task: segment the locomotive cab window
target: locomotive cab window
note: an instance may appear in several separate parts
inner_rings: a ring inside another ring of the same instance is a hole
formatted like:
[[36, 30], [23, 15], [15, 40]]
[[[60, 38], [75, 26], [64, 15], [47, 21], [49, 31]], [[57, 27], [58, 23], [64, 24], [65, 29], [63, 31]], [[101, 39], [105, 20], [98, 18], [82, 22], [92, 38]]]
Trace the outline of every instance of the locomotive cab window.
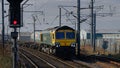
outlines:
[[56, 39], [64, 39], [65, 37], [64, 32], [56, 32]]
[[66, 32], [66, 39], [75, 39], [75, 32]]

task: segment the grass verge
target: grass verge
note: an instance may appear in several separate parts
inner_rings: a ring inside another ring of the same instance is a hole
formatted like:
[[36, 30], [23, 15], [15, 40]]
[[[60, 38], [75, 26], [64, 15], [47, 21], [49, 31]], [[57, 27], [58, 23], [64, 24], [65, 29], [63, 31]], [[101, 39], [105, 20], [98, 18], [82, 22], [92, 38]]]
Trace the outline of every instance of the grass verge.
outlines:
[[12, 58], [9, 56], [0, 56], [0, 68], [12, 68]]

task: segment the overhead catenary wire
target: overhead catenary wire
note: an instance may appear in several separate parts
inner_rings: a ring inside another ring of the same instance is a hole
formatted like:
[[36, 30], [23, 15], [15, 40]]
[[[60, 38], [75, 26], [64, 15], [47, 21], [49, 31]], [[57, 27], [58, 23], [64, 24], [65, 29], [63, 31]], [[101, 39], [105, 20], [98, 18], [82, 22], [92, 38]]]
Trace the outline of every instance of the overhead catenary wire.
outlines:
[[[55, 15], [55, 17], [51, 23], [50, 26], [52, 25], [59, 16], [58, 14], [56, 17]], [[65, 16], [67, 14], [64, 14], [60, 16]]]

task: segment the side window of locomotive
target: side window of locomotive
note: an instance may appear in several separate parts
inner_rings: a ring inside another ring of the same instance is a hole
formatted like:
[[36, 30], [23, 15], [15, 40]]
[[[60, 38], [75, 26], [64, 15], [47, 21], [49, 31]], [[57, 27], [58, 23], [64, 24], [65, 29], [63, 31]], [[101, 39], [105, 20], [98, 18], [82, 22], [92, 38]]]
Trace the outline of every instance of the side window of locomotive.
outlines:
[[75, 32], [66, 32], [66, 38], [69, 39], [75, 39]]
[[41, 41], [43, 41], [43, 36], [44, 35], [40, 34]]
[[64, 32], [56, 32], [56, 39], [64, 39], [65, 37]]
[[53, 40], [54, 38], [54, 34], [52, 34]]

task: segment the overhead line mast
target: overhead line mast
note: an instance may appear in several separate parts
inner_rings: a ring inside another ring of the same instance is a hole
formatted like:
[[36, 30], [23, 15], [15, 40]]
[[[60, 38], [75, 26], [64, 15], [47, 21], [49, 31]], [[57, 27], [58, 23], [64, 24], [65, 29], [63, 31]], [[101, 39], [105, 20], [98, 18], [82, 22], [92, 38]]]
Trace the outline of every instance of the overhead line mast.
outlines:
[[3, 49], [3, 56], [4, 54], [4, 33], [5, 35], [4, 27], [5, 29], [4, 24], [4, 0], [2, 0], [2, 37]]
[[95, 47], [93, 44], [94, 42], [94, 30], [93, 30], [94, 18], [93, 16], [94, 12], [93, 13], [94, 7], [93, 8], [94, 4], [93, 6], [93, 0], [91, 0], [91, 46], [93, 46], [94, 48], [93, 52], [95, 52]]
[[77, 47], [78, 45], [77, 50], [77, 56], [80, 56], [80, 0], [77, 0], [77, 18], [78, 16], [77, 21]]

